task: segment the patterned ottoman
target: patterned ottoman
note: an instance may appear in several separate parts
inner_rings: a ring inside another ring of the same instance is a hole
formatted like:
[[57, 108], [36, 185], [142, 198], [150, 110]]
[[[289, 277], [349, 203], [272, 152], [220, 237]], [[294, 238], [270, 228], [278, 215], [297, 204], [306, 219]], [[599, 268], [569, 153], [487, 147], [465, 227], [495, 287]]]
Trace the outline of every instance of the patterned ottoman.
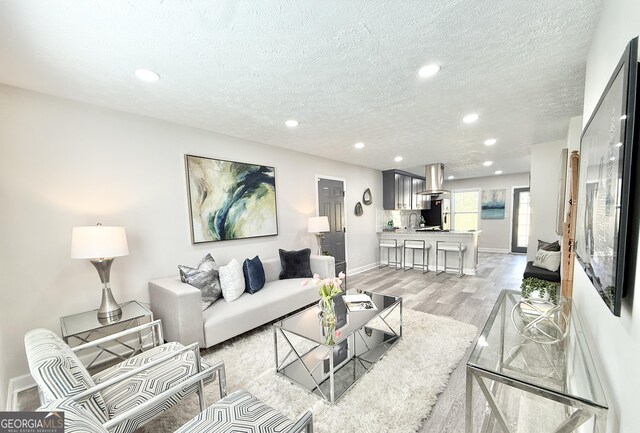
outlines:
[[279, 412], [259, 400], [247, 391], [239, 390], [227, 396], [205, 410], [178, 429], [175, 433], [228, 433], [232, 432], [253, 433], [279, 433], [290, 432], [294, 423]]

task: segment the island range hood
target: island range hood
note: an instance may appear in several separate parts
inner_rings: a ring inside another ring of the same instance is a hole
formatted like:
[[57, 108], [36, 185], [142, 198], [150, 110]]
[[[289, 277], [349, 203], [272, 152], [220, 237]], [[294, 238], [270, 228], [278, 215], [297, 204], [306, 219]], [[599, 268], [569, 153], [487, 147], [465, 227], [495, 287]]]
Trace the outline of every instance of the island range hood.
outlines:
[[443, 189], [444, 173], [444, 163], [436, 163], [434, 164], [430, 164], [425, 166], [425, 190], [423, 191], [417, 192], [417, 194], [426, 195], [437, 196], [441, 194], [448, 194], [450, 191]]

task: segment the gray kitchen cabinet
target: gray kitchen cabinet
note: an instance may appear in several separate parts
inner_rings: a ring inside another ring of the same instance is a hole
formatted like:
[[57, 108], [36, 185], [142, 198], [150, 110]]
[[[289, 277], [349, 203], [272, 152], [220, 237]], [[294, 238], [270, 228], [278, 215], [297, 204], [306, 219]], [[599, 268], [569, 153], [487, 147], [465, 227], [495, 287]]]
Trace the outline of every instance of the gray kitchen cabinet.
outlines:
[[416, 193], [424, 189], [424, 178], [410, 173], [397, 170], [388, 170], [383, 172], [383, 209], [388, 210], [417, 209], [421, 209], [425, 207], [425, 197]]
[[412, 201], [411, 208], [417, 210], [426, 208], [426, 201], [428, 196], [421, 194], [417, 193], [425, 190], [425, 180], [420, 178], [412, 177]]

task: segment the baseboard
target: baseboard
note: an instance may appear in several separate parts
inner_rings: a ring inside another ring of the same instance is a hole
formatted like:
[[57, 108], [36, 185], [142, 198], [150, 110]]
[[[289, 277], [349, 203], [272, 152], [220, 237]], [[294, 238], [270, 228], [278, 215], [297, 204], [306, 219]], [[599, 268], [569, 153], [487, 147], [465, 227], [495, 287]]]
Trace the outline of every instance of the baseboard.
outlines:
[[478, 248], [479, 253], [480, 252], [495, 253], [509, 254], [511, 252], [509, 249], [491, 248]]
[[16, 377], [9, 379], [8, 387], [6, 407], [6, 411], [18, 411], [18, 393], [27, 390], [36, 386], [35, 382], [30, 374], [27, 374]]
[[374, 262], [357, 268], [347, 270], [347, 275], [350, 276], [358, 274], [364, 272], [368, 270], [373, 269], [378, 267], [378, 263]]

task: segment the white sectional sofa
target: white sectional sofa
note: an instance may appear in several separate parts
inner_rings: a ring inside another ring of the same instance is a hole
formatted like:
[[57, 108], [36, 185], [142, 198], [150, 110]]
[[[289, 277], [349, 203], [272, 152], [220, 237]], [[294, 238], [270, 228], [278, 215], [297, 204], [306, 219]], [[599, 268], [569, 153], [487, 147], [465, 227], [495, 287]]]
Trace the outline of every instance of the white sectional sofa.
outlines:
[[[210, 347], [238, 335], [313, 303], [319, 300], [318, 287], [310, 282], [303, 286], [303, 278], [280, 280], [281, 264], [279, 258], [262, 260], [266, 282], [264, 287], [255, 294], [244, 293], [232, 303], [220, 298], [204, 311], [201, 310], [201, 293], [199, 289], [182, 282], [178, 274], [172, 277], [162, 278], [150, 281], [148, 286], [151, 308], [155, 318], [162, 320], [165, 340], [179, 342], [186, 345], [197, 341], [201, 348]], [[317, 273], [322, 278], [335, 277], [335, 259], [330, 256], [317, 256], [311, 255], [310, 260], [312, 273]]]

